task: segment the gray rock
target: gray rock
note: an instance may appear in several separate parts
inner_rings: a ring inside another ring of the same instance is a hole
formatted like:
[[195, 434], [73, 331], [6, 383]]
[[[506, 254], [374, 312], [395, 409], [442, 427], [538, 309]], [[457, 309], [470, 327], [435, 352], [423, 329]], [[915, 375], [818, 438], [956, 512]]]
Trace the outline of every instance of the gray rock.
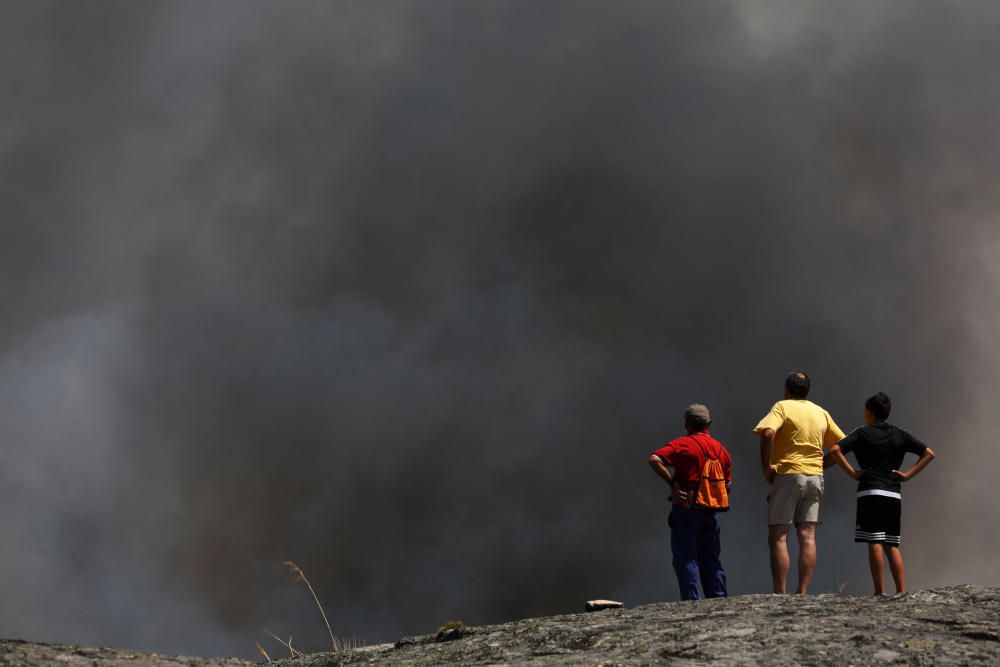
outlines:
[[[884, 665], [888, 664], [937, 665], [1000, 664], [1000, 589], [962, 586], [881, 597], [748, 595], [724, 599], [651, 604], [628, 609], [610, 609], [598, 614], [584, 613], [523, 620], [504, 624], [462, 628], [458, 636], [442, 642], [433, 634], [363, 648], [276, 661], [281, 667], [329, 667], [347, 665], [415, 666], [430, 665], [642, 665], [666, 663], [680, 665]], [[231, 667], [250, 665], [241, 660], [178, 658], [107, 649], [93, 649], [0, 641], [0, 665], [127, 665]]]
[[17, 640], [0, 640], [0, 667], [33, 667], [41, 665], [57, 665], [65, 667], [99, 666], [104, 667], [177, 667], [186, 666], [209, 667], [247, 667], [254, 664], [247, 661], [234, 658], [207, 659], [203, 658], [170, 656], [102, 647], [82, 647], [53, 644], [34, 643]]
[[284, 663], [289, 666], [328, 667], [347, 665], [415, 666], [427, 665], [642, 665], [666, 663], [680, 665], [883, 665], [890, 664], [937, 665], [1000, 664], [1000, 589], [963, 586], [882, 597], [749, 595], [715, 600], [659, 603], [627, 609], [611, 609], [598, 614], [585, 613], [524, 620], [511, 623], [473, 628], [475, 633], [448, 643], [415, 643], [403, 646], [379, 645], [360, 652], [326, 653]]

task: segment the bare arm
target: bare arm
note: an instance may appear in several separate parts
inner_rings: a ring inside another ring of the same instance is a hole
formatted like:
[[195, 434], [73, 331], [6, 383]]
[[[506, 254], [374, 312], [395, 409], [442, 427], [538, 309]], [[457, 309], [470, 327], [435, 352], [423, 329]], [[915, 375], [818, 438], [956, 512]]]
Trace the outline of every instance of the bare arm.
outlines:
[[673, 477], [669, 470], [660, 457], [654, 454], [649, 457], [649, 464], [656, 474], [667, 482], [671, 484], [673, 483]]
[[841, 450], [839, 445], [834, 444], [824, 457], [824, 469], [835, 464], [840, 466], [851, 478], [856, 480], [861, 477], [862, 471], [854, 469]]
[[[834, 456], [832, 448], [824, 452], [823, 465], [824, 470], [832, 466], [837, 464], [838, 462]], [[841, 456], [843, 455], [841, 452]], [[838, 450], [839, 452], [839, 445]]]
[[761, 467], [765, 480], [768, 484], [772, 483], [776, 472], [771, 464], [771, 455], [775, 433], [774, 429], [766, 428], [760, 432], [760, 457]]
[[903, 481], [907, 481], [913, 478], [929, 464], [935, 457], [934, 452], [928, 447], [924, 452], [916, 463], [907, 471], [903, 472], [895, 470], [890, 473], [899, 478]]
[[655, 454], [652, 454], [649, 459], [649, 464], [656, 474], [670, 484], [674, 498], [681, 504], [686, 505], [688, 500], [688, 493], [677, 484], [675, 479], [661, 458]]

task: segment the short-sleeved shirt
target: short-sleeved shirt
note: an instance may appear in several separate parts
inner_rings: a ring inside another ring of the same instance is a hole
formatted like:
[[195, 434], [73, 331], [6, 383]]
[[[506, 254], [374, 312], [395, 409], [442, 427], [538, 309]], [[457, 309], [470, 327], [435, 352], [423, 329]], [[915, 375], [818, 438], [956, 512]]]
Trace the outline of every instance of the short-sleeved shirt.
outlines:
[[732, 482], [732, 467], [730, 455], [723, 445], [705, 432], [701, 432], [675, 439], [652, 453], [661, 458], [665, 464], [674, 468], [676, 480], [687, 482], [699, 482], [707, 458], [706, 454], [718, 459], [722, 467], [726, 482]]
[[776, 403], [753, 431], [758, 434], [768, 428], [776, 431], [771, 454], [771, 463], [779, 474], [823, 475], [823, 448], [831, 446], [844, 438], [844, 434], [826, 410], [806, 399], [787, 399]]
[[901, 480], [891, 475], [891, 470], [899, 470], [906, 453], [912, 453], [921, 457], [928, 447], [903, 429], [885, 423], [881, 423], [858, 428], [840, 441], [840, 448], [845, 453], [853, 452], [863, 473], [859, 481], [858, 492], [879, 489], [898, 493], [901, 489]]

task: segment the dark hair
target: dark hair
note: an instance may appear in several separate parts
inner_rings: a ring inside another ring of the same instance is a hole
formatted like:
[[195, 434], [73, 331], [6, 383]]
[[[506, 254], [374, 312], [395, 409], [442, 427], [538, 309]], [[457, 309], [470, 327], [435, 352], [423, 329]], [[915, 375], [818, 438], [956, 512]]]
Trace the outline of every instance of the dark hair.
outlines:
[[879, 392], [866, 400], [865, 404], [865, 408], [871, 412], [878, 420], [883, 421], [887, 419], [891, 411], [892, 404], [890, 399], [884, 392]]
[[693, 430], [703, 430], [708, 428], [711, 423], [711, 421], [699, 416], [687, 415], [685, 418], [685, 423], [687, 427]]
[[788, 392], [793, 398], [802, 399], [806, 398], [810, 389], [810, 381], [808, 376], [804, 372], [796, 371], [789, 374], [785, 381], [785, 387]]

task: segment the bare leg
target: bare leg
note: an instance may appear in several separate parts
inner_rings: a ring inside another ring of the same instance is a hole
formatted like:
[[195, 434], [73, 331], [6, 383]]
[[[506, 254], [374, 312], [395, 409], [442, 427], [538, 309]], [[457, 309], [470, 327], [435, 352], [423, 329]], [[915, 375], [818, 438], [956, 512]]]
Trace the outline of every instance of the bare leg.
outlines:
[[883, 550], [883, 545], [880, 543], [868, 543], [868, 555], [871, 574], [874, 587], [874, 595], [884, 595]]
[[770, 561], [774, 594], [785, 594], [787, 577], [790, 566], [787, 544], [788, 525], [769, 525], [768, 541], [770, 552]]
[[884, 545], [884, 550], [889, 562], [890, 569], [895, 585], [897, 593], [901, 593], [906, 592], [906, 588], [905, 573], [902, 555], [899, 546]]
[[799, 575], [799, 581], [796, 594], [806, 594], [808, 586], [813, 576], [816, 564], [815, 522], [802, 522], [796, 524], [797, 536], [799, 544], [799, 559], [798, 563]]

